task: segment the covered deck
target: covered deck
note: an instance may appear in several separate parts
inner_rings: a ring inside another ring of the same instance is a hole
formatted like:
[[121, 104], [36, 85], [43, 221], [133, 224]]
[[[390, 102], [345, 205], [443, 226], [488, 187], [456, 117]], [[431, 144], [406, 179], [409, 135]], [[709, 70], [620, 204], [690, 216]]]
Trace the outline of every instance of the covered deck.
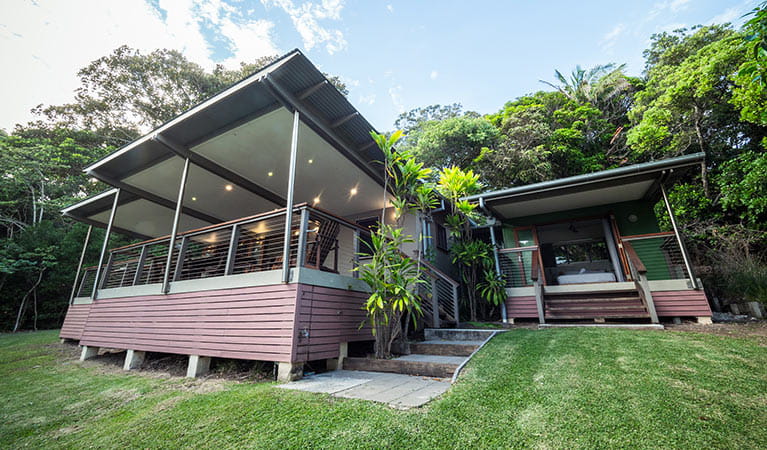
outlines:
[[[497, 218], [490, 231], [495, 246], [497, 271], [505, 278], [508, 297], [504, 313], [507, 320], [536, 319], [540, 322], [592, 320], [599, 321], [659, 322], [662, 318], [671, 319], [690, 317], [706, 322], [710, 321], [711, 311], [700, 281], [696, 277], [665, 189], [684, 171], [703, 163], [703, 154], [697, 154], [483, 194], [475, 197], [487, 214]], [[662, 200], [672, 231], [662, 231], [654, 209], [657, 200]]]
[[[349, 343], [374, 339], [363, 311], [368, 287], [357, 278], [361, 244], [370, 226], [391, 212], [381, 213], [391, 198], [384, 190], [382, 156], [370, 134], [373, 127], [299, 50], [295, 51], [88, 167], [86, 173], [114, 188], [64, 209], [63, 215], [106, 230], [98, 262], [85, 270], [86, 240], [61, 337], [80, 341], [85, 360], [101, 347], [127, 349], [126, 369], [134, 368], [145, 351], [190, 355], [190, 375], [199, 374], [211, 356], [280, 362], [280, 379], [297, 377], [304, 362], [324, 359], [337, 366]], [[425, 309], [438, 325], [443, 311], [457, 316], [455, 286], [435, 267], [427, 273], [432, 301]], [[118, 232], [139, 241], [127, 246], [110, 249], [110, 237]], [[416, 244], [404, 250], [410, 254], [418, 249]]]

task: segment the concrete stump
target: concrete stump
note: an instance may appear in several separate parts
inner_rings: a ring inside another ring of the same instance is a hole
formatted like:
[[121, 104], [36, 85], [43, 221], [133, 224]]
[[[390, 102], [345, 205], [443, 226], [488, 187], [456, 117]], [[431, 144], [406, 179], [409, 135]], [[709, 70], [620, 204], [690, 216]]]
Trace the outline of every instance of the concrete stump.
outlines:
[[278, 365], [277, 381], [287, 382], [294, 381], [300, 379], [303, 375], [303, 363], [297, 363], [280, 362]]
[[99, 347], [86, 346], [82, 346], [82, 350], [80, 358], [80, 361], [85, 361], [85, 360], [93, 358], [97, 356], [99, 351]]
[[131, 370], [136, 369], [141, 366], [145, 358], [145, 352], [141, 351], [136, 351], [129, 349], [126, 353], [123, 369], [126, 370]]
[[210, 362], [211, 358], [197, 355], [190, 355], [186, 377], [191, 378], [196, 378], [199, 376], [206, 374], [209, 370]]

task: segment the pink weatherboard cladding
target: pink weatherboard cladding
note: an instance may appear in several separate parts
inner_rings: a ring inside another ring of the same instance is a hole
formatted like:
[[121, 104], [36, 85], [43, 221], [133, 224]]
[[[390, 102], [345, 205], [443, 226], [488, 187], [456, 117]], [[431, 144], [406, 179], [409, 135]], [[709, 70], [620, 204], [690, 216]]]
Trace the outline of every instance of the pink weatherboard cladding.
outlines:
[[291, 362], [338, 357], [340, 342], [373, 339], [369, 329], [358, 328], [364, 318], [363, 303], [367, 295], [359, 292], [297, 284], [275, 285], [160, 295], [99, 299], [89, 305], [71, 305], [60, 334], [62, 338], [79, 339], [81, 344], [90, 346], [192, 355], [283, 362]]

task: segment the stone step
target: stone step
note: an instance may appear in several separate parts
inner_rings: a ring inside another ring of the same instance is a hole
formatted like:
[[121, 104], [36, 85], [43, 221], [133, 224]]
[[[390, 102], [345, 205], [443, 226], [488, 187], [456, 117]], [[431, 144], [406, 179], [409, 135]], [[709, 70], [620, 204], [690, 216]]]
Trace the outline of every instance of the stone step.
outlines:
[[490, 337], [495, 330], [469, 329], [426, 328], [424, 331], [425, 339], [427, 341], [439, 340], [450, 341], [483, 341]]
[[434, 340], [412, 343], [410, 344], [411, 353], [418, 354], [453, 356], [469, 356], [481, 345], [482, 341], [455, 341]]
[[555, 296], [586, 295], [607, 296], [614, 295], [637, 294], [637, 290], [634, 286], [629, 288], [621, 289], [598, 290], [598, 289], [579, 291], [570, 290], [554, 291], [544, 289], [545, 296]]
[[396, 373], [410, 375], [426, 376], [440, 378], [450, 378], [455, 371], [465, 358], [456, 356], [418, 355], [414, 354], [397, 358], [387, 360], [381, 359], [349, 357], [344, 359], [343, 370], [356, 370], [378, 372]]
[[615, 305], [556, 305], [546, 306], [547, 311], [555, 312], [576, 311], [615, 311], [644, 309], [643, 304], [639, 303], [637, 304]]

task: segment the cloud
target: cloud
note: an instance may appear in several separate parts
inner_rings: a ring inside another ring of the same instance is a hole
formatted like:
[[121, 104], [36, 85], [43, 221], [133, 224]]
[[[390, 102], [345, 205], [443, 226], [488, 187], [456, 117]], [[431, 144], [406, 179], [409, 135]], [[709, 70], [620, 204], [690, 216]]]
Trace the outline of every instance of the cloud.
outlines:
[[430, 74], [430, 78], [433, 80], [435, 80], [439, 75], [438, 71], [434, 70], [432, 70]]
[[601, 41], [601, 46], [604, 51], [608, 51], [612, 49], [615, 45], [618, 39], [626, 30], [625, 24], [619, 23], [608, 32], [604, 35]]
[[360, 95], [358, 98], [358, 103], [361, 104], [365, 104], [372, 105], [375, 103], [376, 99], [376, 93], [372, 93], [368, 95]]
[[[273, 23], [218, 0], [159, 0], [152, 2], [108, 2], [101, 0], [39, 0], [35, 2], [8, 1], [0, 2], [0, 53], [5, 61], [13, 61], [14, 70], [5, 70], [0, 90], [3, 106], [0, 110], [0, 128], [10, 129], [15, 123], [22, 123], [32, 119], [29, 109], [38, 104], [59, 104], [71, 101], [74, 91], [80, 84], [76, 72], [92, 61], [108, 54], [121, 45], [126, 44], [145, 53], [160, 48], [178, 49], [189, 59], [210, 69], [218, 63], [231, 66], [240, 61], [251, 61], [262, 56], [280, 53], [273, 40]], [[226, 50], [222, 53], [215, 52], [218, 46]]]
[[276, 6], [288, 14], [296, 30], [301, 37], [305, 48], [309, 51], [316, 46], [324, 45], [327, 52], [331, 55], [346, 48], [347, 44], [342, 32], [336, 29], [327, 28], [321, 25], [320, 21], [332, 20], [337, 21], [341, 19], [340, 13], [343, 8], [343, 0], [323, 0], [318, 4], [311, 2], [305, 2], [297, 5], [291, 0], [260, 0], [265, 7]]
[[690, 1], [691, 0], [673, 0], [668, 3], [668, 5], [669, 9], [673, 12], [677, 12], [686, 9]]
[[387, 3], [386, 8], [389, 12], [389, 13], [393, 13], [394, 12], [394, 8], [392, 4], [388, 4]]
[[399, 113], [405, 112], [404, 101], [403, 103], [402, 95], [403, 89], [401, 85], [396, 85], [388, 88], [388, 93], [393, 105]]
[[753, 2], [746, 0], [739, 5], [728, 8], [721, 13], [711, 18], [707, 23], [716, 24], [731, 23], [736, 26], [740, 26], [744, 22], [750, 18], [744, 18], [743, 16], [753, 8]]

